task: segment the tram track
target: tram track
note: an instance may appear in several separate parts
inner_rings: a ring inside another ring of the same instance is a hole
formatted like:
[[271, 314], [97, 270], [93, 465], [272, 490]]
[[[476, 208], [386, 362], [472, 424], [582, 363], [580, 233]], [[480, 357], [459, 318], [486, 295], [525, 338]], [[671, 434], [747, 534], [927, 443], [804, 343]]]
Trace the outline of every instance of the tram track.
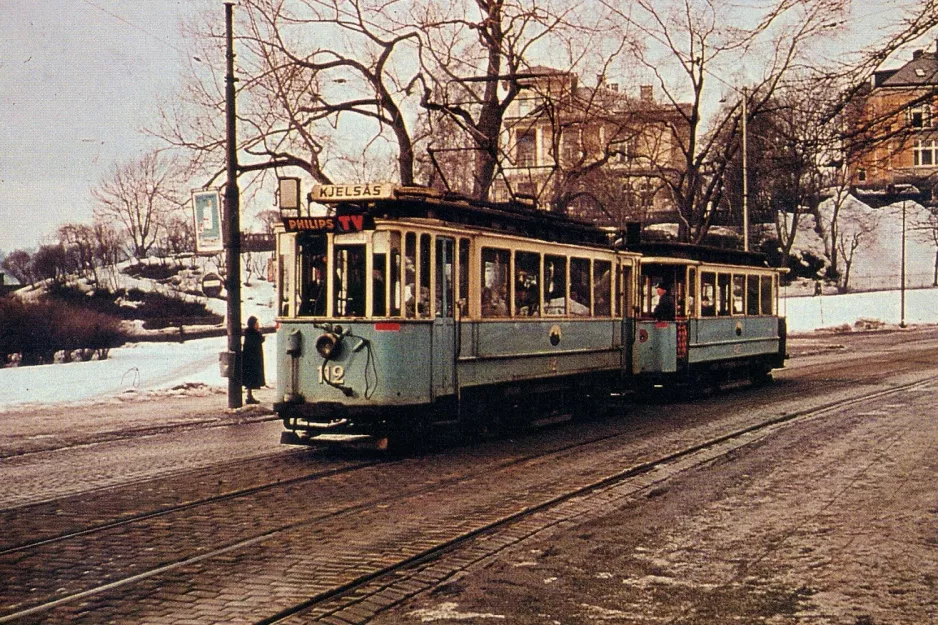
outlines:
[[247, 417], [230, 419], [220, 419], [215, 417], [185, 422], [114, 429], [112, 430], [86, 432], [81, 435], [76, 435], [60, 437], [39, 433], [25, 439], [25, 444], [20, 442], [21, 447], [13, 449], [0, 449], [0, 460], [26, 457], [38, 454], [54, 453], [78, 448], [96, 446], [131, 439], [137, 439], [171, 433], [182, 433], [278, 420], [275, 414], [264, 414]]
[[[408, 461], [390, 462], [383, 460], [372, 460], [350, 466], [245, 489], [119, 520], [40, 540], [13, 546], [0, 551], [0, 575], [4, 575], [4, 561], [18, 561], [34, 555], [36, 550], [47, 549], [65, 553], [88, 552], [86, 548], [68, 544], [78, 539], [86, 540], [85, 545], [95, 543], [105, 535], [123, 529], [133, 529], [143, 523], [157, 522], [175, 514], [199, 511], [203, 507], [219, 504], [232, 504], [277, 489], [287, 489], [332, 478], [350, 478], [353, 474], [379, 466], [389, 466]], [[351, 515], [383, 504], [399, 497], [400, 493], [388, 494], [379, 488], [380, 496], [363, 498], [353, 503], [295, 523], [281, 524], [234, 542], [227, 543], [209, 551], [199, 549], [197, 555], [179, 558], [170, 563], [158, 565], [101, 585], [60, 597], [15, 613], [0, 616], [0, 623], [8, 622], [67, 603], [75, 601], [172, 571], [251, 546], [260, 541], [314, 524]], [[432, 483], [405, 493], [409, 497], [418, 497], [446, 488], [448, 483], [470, 479], [475, 473]], [[515, 458], [499, 464], [498, 469], [503, 470], [544, 456], [539, 453]], [[585, 443], [571, 444], [551, 451], [557, 454], [598, 440], [593, 439]], [[219, 518], [208, 525], [221, 526], [225, 523]], [[164, 553], [175, 553], [171, 547], [165, 547]], [[38, 556], [44, 561], [52, 554]], [[225, 516], [222, 510], [216, 517]], [[611, 434], [603, 439], [614, 438]]]
[[[652, 460], [634, 465], [571, 491], [529, 507], [435, 546], [400, 562], [320, 594], [268, 618], [256, 621], [256, 625], [268, 625], [318, 622], [329, 617], [343, 618], [352, 615], [358, 621], [366, 611], [375, 614], [434, 586], [448, 578], [540, 532], [590, 512], [589, 500], [593, 495], [605, 498], [611, 489], [624, 490], [628, 498], [651, 491], [659, 484], [684, 471], [696, 468], [759, 441], [781, 427], [898, 394], [924, 388], [934, 384], [932, 379], [924, 379], [844, 400], [836, 401], [764, 421]], [[493, 549], [480, 548], [478, 538], [524, 523], [537, 515], [578, 499], [582, 505], [571, 506], [563, 516], [547, 515], [539, 522], [530, 523], [514, 533], [511, 540], [501, 540]], [[629, 483], [666, 467], [672, 468], [629, 488]], [[455, 555], [447, 561], [446, 557], [467, 546], [471, 546], [472, 555]], [[425, 567], [432, 563], [435, 571], [429, 576], [425, 575]], [[415, 582], [423, 574], [423, 587], [415, 588]]]
[[[632, 464], [621, 470], [555, 494], [508, 514], [497, 514], [495, 519], [419, 550], [382, 567], [376, 567], [362, 575], [343, 575], [342, 582], [311, 594], [305, 601], [278, 609], [275, 615], [255, 620], [260, 623], [273, 623], [335, 603], [388, 576], [436, 559], [476, 538], [522, 522], [526, 519], [596, 491], [612, 487], [624, 481], [638, 479], [665, 465], [678, 462], [730, 441], [741, 441], [739, 446], [748, 445], [747, 436], [794, 421], [924, 385], [931, 380], [919, 380], [910, 383], [874, 391], [855, 398], [835, 401], [806, 410], [775, 417], [704, 440], [673, 452]], [[80, 590], [51, 597], [47, 601], [10, 612], [0, 617], [2, 623], [38, 615], [102, 594], [155, 578], [175, 575], [202, 564], [239, 552], [253, 549], [267, 542], [286, 539], [291, 535], [325, 525], [339, 527], [349, 519], [403, 501], [417, 502], [426, 497], [477, 480], [482, 473], [505, 472], [526, 465], [549, 466], [565, 456], [600, 446], [614, 446], [618, 439], [629, 436], [629, 432], [619, 432], [512, 458], [508, 461], [485, 464], [478, 470], [439, 480], [425, 480], [423, 485], [400, 492], [385, 492], [383, 497], [363, 497], [357, 503], [338, 508], [328, 513], [265, 529], [244, 537], [170, 562], [163, 562], [117, 579], [104, 579], [97, 585], [91, 584]], [[74, 538], [87, 538], [171, 515], [173, 511], [161, 511], [150, 517], [126, 520], [108, 527], [93, 528], [74, 534]], [[237, 503], [278, 485], [269, 485], [226, 496], [215, 503]], [[32, 548], [25, 545], [0, 553], [0, 559], [20, 558]], [[202, 502], [179, 507], [175, 512], [191, 512], [208, 503]], [[346, 468], [341, 474], [347, 478], [354, 472], [374, 467], [369, 465]], [[405, 461], [398, 463], [384, 463], [390, 472], [413, 461]], [[74, 539], [70, 535], [53, 539], [59, 545]], [[301, 477], [293, 485], [280, 484], [286, 488], [304, 482]], [[49, 541], [36, 544], [36, 548], [51, 545]]]

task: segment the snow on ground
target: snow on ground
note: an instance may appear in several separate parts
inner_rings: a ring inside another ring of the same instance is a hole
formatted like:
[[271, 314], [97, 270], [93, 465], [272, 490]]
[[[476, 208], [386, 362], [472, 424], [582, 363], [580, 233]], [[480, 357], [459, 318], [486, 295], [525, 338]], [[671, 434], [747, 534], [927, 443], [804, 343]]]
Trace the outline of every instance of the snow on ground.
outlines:
[[[897, 290], [808, 297], [803, 296], [783, 298], [781, 302], [781, 313], [787, 317], [789, 333], [809, 332], [814, 330], [856, 325], [858, 321], [870, 321], [874, 325], [898, 326], [902, 320], [901, 292]], [[907, 289], [905, 293], [905, 322], [909, 325], [938, 323], [938, 288]]]
[[[112, 350], [108, 360], [0, 369], [0, 411], [29, 404], [53, 404], [86, 400], [144, 398], [163, 393], [204, 393], [227, 388], [227, 380], [220, 376], [218, 354], [226, 349], [226, 336], [172, 343], [136, 343]], [[883, 291], [868, 293], [783, 298], [780, 311], [787, 316], [789, 333], [802, 333], [824, 328], [855, 325], [858, 320], [870, 320], [897, 327], [901, 320], [900, 291]], [[909, 325], [938, 323], [938, 289], [906, 290], [906, 320]], [[272, 325], [272, 286], [261, 281], [257, 286], [246, 289], [242, 316], [245, 321], [250, 314], [257, 315], [265, 327]], [[264, 343], [268, 386], [275, 385], [276, 337], [271, 332]]]

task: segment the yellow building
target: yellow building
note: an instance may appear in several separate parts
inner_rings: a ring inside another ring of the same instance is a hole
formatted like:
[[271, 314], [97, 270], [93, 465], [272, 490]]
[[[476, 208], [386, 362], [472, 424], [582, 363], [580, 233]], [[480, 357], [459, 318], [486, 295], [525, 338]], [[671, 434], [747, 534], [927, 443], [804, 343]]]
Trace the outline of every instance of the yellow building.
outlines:
[[639, 87], [637, 97], [622, 92], [617, 84], [600, 80], [595, 88], [582, 87], [576, 74], [536, 66], [521, 81], [521, 90], [507, 111], [502, 139], [503, 175], [495, 185], [496, 200], [506, 200], [510, 195], [534, 198], [539, 207], [616, 223], [628, 221], [658, 221], [673, 210], [670, 193], [663, 181], [683, 171], [683, 159], [680, 141], [687, 141], [688, 132], [685, 118], [675, 106], [656, 102], [651, 86]]
[[920, 50], [913, 53], [912, 59], [899, 69], [875, 72], [870, 89], [861, 105], [856, 125], [862, 132], [858, 145], [848, 157], [852, 185], [863, 191], [884, 191], [900, 185], [914, 185], [926, 196], [931, 196], [938, 181], [938, 48], [935, 52]]

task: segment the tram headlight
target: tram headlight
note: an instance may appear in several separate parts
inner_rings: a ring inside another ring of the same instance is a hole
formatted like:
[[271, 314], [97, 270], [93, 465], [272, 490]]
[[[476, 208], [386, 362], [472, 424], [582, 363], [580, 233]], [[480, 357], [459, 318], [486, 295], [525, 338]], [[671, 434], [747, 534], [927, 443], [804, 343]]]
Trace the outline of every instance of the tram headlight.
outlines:
[[318, 353], [325, 359], [330, 359], [335, 353], [338, 347], [339, 341], [339, 336], [330, 332], [328, 332], [321, 335], [317, 340], [315, 346]]

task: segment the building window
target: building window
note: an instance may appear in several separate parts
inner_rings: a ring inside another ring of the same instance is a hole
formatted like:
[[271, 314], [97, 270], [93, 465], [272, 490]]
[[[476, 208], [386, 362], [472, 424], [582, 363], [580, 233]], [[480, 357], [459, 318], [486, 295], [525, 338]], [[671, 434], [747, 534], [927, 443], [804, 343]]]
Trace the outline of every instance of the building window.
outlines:
[[562, 133], [561, 150], [561, 164], [570, 165], [577, 163], [581, 157], [579, 133], [575, 130], [567, 130]]
[[536, 166], [536, 139], [534, 130], [528, 130], [518, 135], [517, 146], [517, 165], [520, 167], [532, 167]]
[[534, 100], [530, 98], [522, 98], [518, 100], [518, 110], [519, 116], [523, 116], [527, 115], [533, 111], [534, 107]]
[[867, 174], [866, 169], [860, 167], [857, 171], [857, 178], [859, 182], [865, 182], [867, 178]]
[[933, 123], [931, 112], [931, 108], [927, 103], [910, 108], [908, 111], [908, 121], [910, 126], [914, 128], [928, 128], [932, 127]]
[[611, 159], [613, 163], [622, 164], [626, 164], [638, 156], [637, 139], [634, 138], [617, 142], [611, 146], [612, 148]]
[[916, 140], [913, 149], [913, 163], [915, 167], [932, 167], [938, 164], [938, 140], [933, 139], [929, 140]]

